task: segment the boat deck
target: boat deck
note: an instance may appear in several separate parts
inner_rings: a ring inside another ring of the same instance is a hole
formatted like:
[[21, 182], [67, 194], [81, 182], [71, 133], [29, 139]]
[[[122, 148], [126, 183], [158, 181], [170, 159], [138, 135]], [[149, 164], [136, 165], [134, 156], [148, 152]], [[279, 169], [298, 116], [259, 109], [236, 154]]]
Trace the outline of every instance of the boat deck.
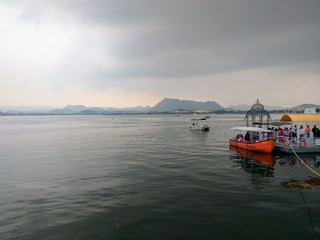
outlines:
[[301, 141], [297, 140], [296, 142], [294, 141], [290, 141], [290, 145], [288, 141], [280, 142], [281, 141], [276, 141], [275, 150], [276, 151], [290, 154], [295, 152], [296, 153], [320, 153], [320, 139], [306, 139], [305, 141]]

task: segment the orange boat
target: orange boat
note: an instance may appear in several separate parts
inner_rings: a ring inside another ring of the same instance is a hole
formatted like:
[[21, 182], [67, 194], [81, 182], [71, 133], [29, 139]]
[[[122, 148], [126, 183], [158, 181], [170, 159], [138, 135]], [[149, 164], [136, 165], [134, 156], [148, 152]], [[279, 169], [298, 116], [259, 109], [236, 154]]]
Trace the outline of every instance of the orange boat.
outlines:
[[230, 135], [229, 144], [232, 146], [248, 150], [249, 151], [267, 153], [272, 153], [275, 147], [275, 142], [273, 138], [273, 132], [270, 130], [266, 130], [261, 128], [249, 127], [236, 127], [230, 129]]

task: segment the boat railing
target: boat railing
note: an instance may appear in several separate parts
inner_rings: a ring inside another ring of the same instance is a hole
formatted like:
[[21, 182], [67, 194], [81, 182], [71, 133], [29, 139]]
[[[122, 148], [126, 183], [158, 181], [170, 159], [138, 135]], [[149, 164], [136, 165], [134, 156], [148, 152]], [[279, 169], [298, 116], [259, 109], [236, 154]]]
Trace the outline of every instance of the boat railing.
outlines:
[[254, 143], [268, 140], [273, 139], [274, 139], [273, 135], [267, 134], [261, 134], [253, 135], [251, 134], [247, 140], [243, 134], [237, 134], [237, 135], [232, 137], [232, 140], [239, 141], [237, 142], [250, 143]]
[[300, 138], [296, 137], [278, 136], [276, 136], [275, 139], [276, 146], [286, 148], [290, 147], [290, 145], [293, 147], [307, 148], [311, 148], [320, 147], [320, 140], [319, 138], [309, 137], [304, 137]]

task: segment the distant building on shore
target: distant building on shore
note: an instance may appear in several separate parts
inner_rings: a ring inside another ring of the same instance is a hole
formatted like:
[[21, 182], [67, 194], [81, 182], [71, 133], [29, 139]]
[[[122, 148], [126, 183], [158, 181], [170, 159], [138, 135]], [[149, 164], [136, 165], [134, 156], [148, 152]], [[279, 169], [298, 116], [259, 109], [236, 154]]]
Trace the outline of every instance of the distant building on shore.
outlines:
[[200, 114], [206, 114], [210, 113], [210, 110], [196, 110], [195, 113]]
[[286, 112], [289, 113], [304, 113], [305, 109], [301, 107], [293, 107], [291, 108], [286, 108]]

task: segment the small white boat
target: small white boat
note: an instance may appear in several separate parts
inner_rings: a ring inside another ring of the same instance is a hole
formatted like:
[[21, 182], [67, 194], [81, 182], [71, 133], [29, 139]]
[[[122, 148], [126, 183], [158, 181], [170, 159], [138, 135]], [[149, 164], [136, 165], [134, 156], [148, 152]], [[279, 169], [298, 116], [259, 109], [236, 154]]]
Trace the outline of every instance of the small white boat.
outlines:
[[190, 130], [201, 131], [209, 131], [210, 129], [210, 127], [206, 124], [202, 123], [207, 119], [191, 119], [192, 123], [190, 127]]

